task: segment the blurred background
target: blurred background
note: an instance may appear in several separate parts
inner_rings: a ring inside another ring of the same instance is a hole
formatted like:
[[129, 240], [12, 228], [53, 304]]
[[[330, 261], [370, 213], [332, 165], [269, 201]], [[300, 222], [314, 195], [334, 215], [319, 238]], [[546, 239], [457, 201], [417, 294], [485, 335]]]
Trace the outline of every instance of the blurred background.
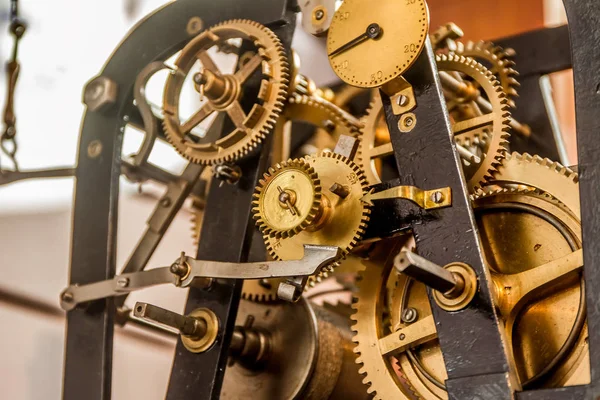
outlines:
[[[58, 295], [67, 286], [70, 252], [73, 179], [22, 182], [0, 188], [0, 318], [3, 328], [0, 332], [0, 392], [2, 398], [15, 400], [44, 399], [59, 399], [61, 395], [65, 318], [58, 305]], [[99, 72], [112, 51], [131, 27], [146, 14], [166, 3], [162, 0], [20, 0], [20, 13], [29, 25], [19, 49], [21, 68], [16, 97], [16, 106], [20, 168], [26, 169], [75, 165], [80, 122], [83, 110], [81, 95], [85, 83]], [[561, 0], [429, 0], [432, 30], [450, 20], [465, 30], [465, 40], [494, 39], [548, 26], [562, 25], [566, 20]], [[168, 382], [175, 340], [142, 332], [133, 327], [116, 328], [113, 370], [113, 399], [163, 399]], [[139, 187], [122, 180], [120, 197], [117, 267], [122, 266], [145, 228], [145, 223], [163, 189], [150, 186]], [[191, 232], [192, 213], [183, 208], [151, 260], [149, 266], [169, 265], [183, 251], [195, 253]], [[301, 71], [321, 85], [336, 83], [326, 58], [323, 41], [307, 34], [299, 27], [293, 45], [305, 62]], [[553, 76], [555, 100], [571, 163], [576, 164], [572, 78], [569, 71]], [[130, 295], [129, 305], [140, 299], [175, 311], [183, 309], [186, 293], [180, 289], [161, 287]], [[12, 38], [8, 32], [9, 0], [3, 0], [0, 6], [0, 58], [7, 61], [12, 49]], [[175, 172], [180, 172], [185, 163], [167, 145], [156, 148], [150, 160]], [[141, 134], [126, 131], [124, 154], [134, 153], [141, 140]], [[149, 97], [159, 105], [161, 96], [161, 83], [151, 83]], [[3, 105], [6, 88], [6, 81], [0, 78], [0, 93]]]

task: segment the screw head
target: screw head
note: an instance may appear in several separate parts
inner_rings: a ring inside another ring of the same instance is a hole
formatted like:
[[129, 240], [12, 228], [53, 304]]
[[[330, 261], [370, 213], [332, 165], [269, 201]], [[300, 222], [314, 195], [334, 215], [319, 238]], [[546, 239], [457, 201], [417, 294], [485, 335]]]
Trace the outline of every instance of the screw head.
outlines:
[[171, 199], [168, 197], [163, 197], [160, 201], [160, 205], [163, 207], [169, 207], [171, 204]]
[[416, 322], [418, 319], [418, 312], [415, 308], [409, 307], [403, 311], [401, 318], [403, 322], [410, 324]]
[[72, 293], [70, 292], [64, 292], [61, 297], [62, 301], [67, 302], [72, 302], [74, 298]]
[[399, 340], [404, 340], [406, 336], [404, 336], [406, 335], [402, 333], [403, 334], [400, 334], [399, 338], [401, 339]]
[[95, 141], [90, 142], [87, 149], [87, 153], [89, 158], [94, 159], [98, 157], [102, 153], [103, 147], [102, 143], [98, 140], [93, 140]]
[[117, 281], [117, 285], [122, 288], [125, 288], [129, 286], [129, 278], [119, 278]]
[[431, 195], [431, 199], [434, 203], [439, 204], [443, 202], [445, 197], [444, 196], [442, 192], [438, 191], [436, 191]]
[[409, 100], [407, 96], [403, 95], [400, 95], [397, 99], [397, 104], [402, 107], [406, 106], [407, 105]]
[[323, 10], [320, 9], [315, 12], [315, 19], [320, 21], [321, 20], [324, 18], [324, 14]]

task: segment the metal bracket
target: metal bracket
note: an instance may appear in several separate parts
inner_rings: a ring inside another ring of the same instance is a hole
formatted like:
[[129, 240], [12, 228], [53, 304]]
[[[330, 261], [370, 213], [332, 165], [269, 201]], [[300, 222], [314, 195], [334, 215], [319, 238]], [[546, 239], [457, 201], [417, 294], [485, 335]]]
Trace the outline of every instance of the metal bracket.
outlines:
[[452, 206], [452, 192], [450, 187], [430, 190], [423, 190], [414, 186], [397, 186], [376, 193], [370, 192], [360, 200], [370, 205], [373, 205], [373, 201], [393, 199], [405, 199], [417, 204], [421, 209], [428, 210], [437, 209]]

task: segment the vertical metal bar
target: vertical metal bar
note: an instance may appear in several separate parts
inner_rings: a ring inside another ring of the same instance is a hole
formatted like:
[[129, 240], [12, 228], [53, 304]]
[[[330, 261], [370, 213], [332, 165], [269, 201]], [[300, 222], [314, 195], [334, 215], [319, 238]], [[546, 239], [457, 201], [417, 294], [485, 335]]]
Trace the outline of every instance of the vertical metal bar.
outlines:
[[[232, 333], [235, 323], [243, 282], [218, 280], [208, 289], [190, 288], [185, 310], [186, 315], [199, 307], [210, 308], [219, 318], [219, 330], [216, 343], [208, 350], [199, 354], [191, 353], [178, 341], [166, 398], [170, 400], [219, 399], [220, 395]], [[270, 156], [271, 136], [263, 144], [261, 153], [257, 156], [241, 160], [238, 164], [242, 171], [242, 178], [235, 186], [224, 184], [215, 179], [211, 185], [205, 209], [200, 243], [197, 256], [201, 259], [239, 262], [248, 260], [253, 236], [256, 228], [252, 220], [252, 196], [259, 179], [267, 168]], [[280, 38], [285, 48], [290, 49], [294, 28], [294, 14], [290, 12], [286, 14], [284, 24], [279, 23], [272, 29]]]
[[416, 186], [424, 190], [450, 186], [452, 191], [452, 207], [428, 212], [407, 203], [407, 215], [422, 214], [427, 223], [413, 225], [419, 254], [432, 262], [442, 265], [457, 261], [466, 263], [472, 267], [478, 276], [479, 290], [472, 304], [462, 311], [450, 313], [440, 309], [429, 293], [448, 376], [446, 385], [450, 399], [511, 399], [513, 389], [509, 380], [509, 362], [491, 295], [489, 275], [482, 258], [482, 250], [459, 158], [454, 147], [453, 135], [443, 96], [431, 43], [427, 41], [425, 50], [405, 77], [413, 86], [418, 106], [414, 111], [417, 118], [415, 127], [410, 133], [401, 133], [398, 127], [399, 116], [394, 115], [388, 96], [383, 96], [384, 108], [400, 177], [400, 184]]
[[[112, 278], [115, 273], [116, 235], [120, 166], [122, 135], [116, 134], [111, 135], [107, 132], [119, 132], [114, 120], [98, 113], [88, 112], [85, 118], [80, 144], [76, 177], [75, 202], [73, 217], [73, 229], [70, 283], [85, 284]], [[94, 304], [85, 310], [75, 309], [67, 314], [66, 348], [63, 387], [63, 399], [68, 400], [88, 399], [93, 400], [108, 400], [111, 395], [112, 349], [114, 326], [114, 309], [112, 300], [104, 300]], [[89, 146], [101, 147], [101, 153], [95, 156], [88, 151]]]

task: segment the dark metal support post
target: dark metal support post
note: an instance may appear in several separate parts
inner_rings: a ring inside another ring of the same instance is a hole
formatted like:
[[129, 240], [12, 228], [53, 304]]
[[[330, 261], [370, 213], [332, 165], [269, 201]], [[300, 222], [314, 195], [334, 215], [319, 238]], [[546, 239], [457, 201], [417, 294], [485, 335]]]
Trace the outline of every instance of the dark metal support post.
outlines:
[[416, 186], [424, 190], [450, 186], [452, 191], [452, 206], [436, 211], [427, 212], [407, 203], [405, 215], [424, 214], [427, 223], [413, 225], [412, 229], [415, 235], [420, 255], [433, 262], [443, 266], [451, 262], [464, 262], [471, 266], [478, 276], [479, 290], [472, 304], [462, 311], [450, 313], [438, 307], [430, 291], [430, 299], [448, 375], [446, 383], [450, 399], [509, 399], [513, 390], [509, 381], [509, 364], [496, 313], [493, 306], [487, 271], [482, 258], [482, 251], [459, 158], [454, 148], [453, 137], [431, 45], [428, 40], [426, 47], [416, 63], [404, 77], [413, 85], [417, 103], [415, 128], [411, 132], [403, 133], [398, 128], [399, 116], [394, 116], [389, 97], [383, 95], [384, 108], [400, 177], [400, 184]]

